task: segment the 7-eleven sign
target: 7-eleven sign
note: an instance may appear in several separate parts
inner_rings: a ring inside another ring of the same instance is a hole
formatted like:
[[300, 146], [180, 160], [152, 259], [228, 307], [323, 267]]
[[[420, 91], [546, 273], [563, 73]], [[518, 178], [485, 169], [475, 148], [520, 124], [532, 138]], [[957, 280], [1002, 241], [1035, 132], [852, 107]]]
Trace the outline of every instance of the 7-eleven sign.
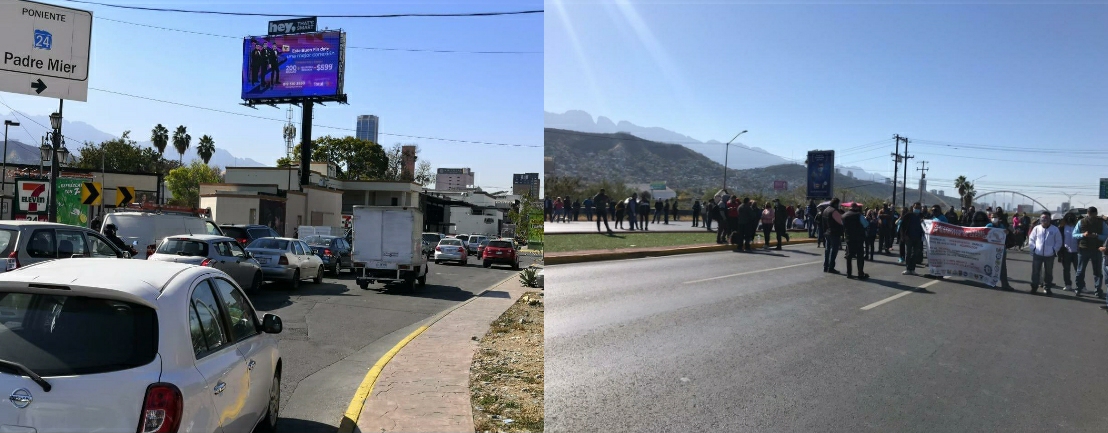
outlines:
[[40, 181], [17, 181], [17, 200], [20, 211], [33, 212], [45, 212], [47, 209], [47, 205], [49, 197], [49, 183]]

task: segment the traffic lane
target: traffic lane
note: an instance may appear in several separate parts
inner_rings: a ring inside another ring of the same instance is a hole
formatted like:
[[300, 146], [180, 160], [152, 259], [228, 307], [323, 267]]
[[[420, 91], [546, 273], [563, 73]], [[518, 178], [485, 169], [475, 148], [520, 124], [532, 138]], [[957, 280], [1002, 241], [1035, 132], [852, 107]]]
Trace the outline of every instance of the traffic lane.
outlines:
[[[405, 329], [428, 319], [512, 275], [516, 271], [496, 268], [484, 269], [472, 262], [466, 266], [429, 264], [427, 286], [410, 291], [387, 288], [380, 284], [371, 285], [369, 290], [362, 290], [356, 285], [353, 274], [344, 272], [337, 278], [326, 276], [322, 284], [303, 283], [295, 292], [280, 284], [268, 284], [250, 298], [260, 313], [274, 313], [281, 317], [285, 326], [284, 331], [277, 335], [283, 360], [282, 383], [282, 427], [313, 430], [322, 426], [337, 427], [337, 423], [368, 368], [393, 345], [375, 344]], [[359, 356], [358, 368], [327, 369], [355, 354]], [[309, 377], [332, 385], [326, 388], [300, 387], [300, 383]]]
[[[902, 267], [882, 262], [866, 270], [892, 288], [819, 273], [806, 283], [787, 285], [751, 296], [654, 316], [581, 337], [579, 342], [566, 338], [547, 339], [547, 416], [551, 431], [614, 429], [637, 431], [694, 430], [828, 430], [878, 430], [901, 431], [944, 430], [1022, 430], [1026, 424], [1045, 430], [1094, 428], [1097, 411], [1088, 396], [1105, 396], [1094, 386], [1103, 376], [1095, 371], [1082, 388], [1057, 375], [1057, 361], [1071, 357], [1077, 367], [1103, 357], [1103, 350], [1085, 348], [1099, 339], [1094, 334], [1106, 317], [1088, 303], [964, 285], [948, 279], [932, 286], [929, 293], [915, 293], [866, 312], [859, 309], [870, 302], [934, 280], [899, 275]], [[1076, 324], [1091, 334], [1067, 336], [1064, 325], [1044, 334], [1039, 329], [1074, 315], [1075, 308], [1081, 317]], [[1019, 257], [1009, 259], [1013, 283], [1031, 270]], [[1006, 316], [981, 307], [980, 296], [1002, 306]], [[554, 298], [549, 300], [547, 328], [556, 327]], [[1076, 394], [1087, 401], [1079, 409], [1066, 409]], [[1051, 353], [1067, 354], [1053, 358], [1053, 365], [1023, 360], [1049, 358]], [[1089, 377], [1091, 369], [1076, 367], [1074, 376]], [[1030, 389], [1043, 390], [1036, 396], [1023, 395]], [[1012, 317], [1032, 317], [1036, 320], [1013, 321]], [[1010, 414], [1018, 406], [1021, 416]]]

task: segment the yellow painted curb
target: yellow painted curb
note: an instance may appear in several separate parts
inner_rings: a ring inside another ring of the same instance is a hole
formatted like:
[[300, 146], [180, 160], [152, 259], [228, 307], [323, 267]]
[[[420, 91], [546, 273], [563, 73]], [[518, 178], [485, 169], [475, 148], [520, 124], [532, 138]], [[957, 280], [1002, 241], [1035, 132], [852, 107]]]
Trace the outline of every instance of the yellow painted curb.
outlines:
[[[690, 247], [676, 247], [664, 250], [646, 251], [624, 251], [614, 250], [609, 252], [588, 254], [581, 254], [558, 256], [545, 256], [544, 261], [545, 265], [553, 265], [629, 259], [685, 254], [727, 251], [735, 249], [734, 245], [705, 245]], [[791, 245], [816, 243], [818, 239], [802, 239], [795, 241], [782, 242], [782, 245]], [[752, 243], [752, 247], [764, 247], [763, 243]]]
[[363, 379], [343, 416], [337, 433], [353, 433], [366, 402], [371, 394], [376, 381], [385, 366], [406, 345], [440, 320], [459, 308], [477, 299], [490, 290], [498, 287], [518, 276], [518, 274], [503, 280], [477, 294], [472, 298], [442, 313], [430, 323], [421, 327], [414, 331], [398, 343], [378, 360]]

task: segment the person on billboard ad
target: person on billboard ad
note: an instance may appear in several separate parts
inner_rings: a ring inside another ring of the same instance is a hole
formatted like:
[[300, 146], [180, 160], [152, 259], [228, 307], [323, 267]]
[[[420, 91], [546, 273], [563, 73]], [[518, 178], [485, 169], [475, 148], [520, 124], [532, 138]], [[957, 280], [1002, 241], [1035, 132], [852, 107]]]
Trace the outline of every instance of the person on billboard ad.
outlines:
[[819, 162], [812, 170], [810, 174], [810, 178], [815, 189], [820, 189], [827, 188], [828, 184], [827, 179], [827, 171], [823, 162]]
[[262, 73], [265, 62], [266, 64], [265, 55], [261, 49], [261, 44], [255, 40], [253, 44], [254, 49], [250, 54], [250, 59], [249, 66], [251, 77], [251, 84], [256, 86], [259, 82], [259, 77]]
[[269, 68], [270, 76], [268, 83], [268, 87], [272, 88], [280, 83], [280, 67], [279, 69], [280, 62], [279, 58], [280, 52], [278, 49], [276, 44], [271, 41], [266, 44], [265, 56], [266, 54], [266, 60]]

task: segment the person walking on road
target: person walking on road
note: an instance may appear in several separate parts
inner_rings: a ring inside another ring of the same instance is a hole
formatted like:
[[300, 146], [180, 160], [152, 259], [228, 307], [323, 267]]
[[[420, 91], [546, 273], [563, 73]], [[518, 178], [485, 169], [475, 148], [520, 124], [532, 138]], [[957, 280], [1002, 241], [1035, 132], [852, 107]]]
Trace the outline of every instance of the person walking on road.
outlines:
[[[1035, 293], [1042, 286], [1047, 296], [1052, 296], [1054, 259], [1063, 244], [1062, 236], [1058, 228], [1051, 225], [1051, 212], [1043, 212], [1040, 217], [1040, 223], [1031, 230], [1028, 236], [1028, 246], [1032, 256], [1031, 293]], [[1039, 280], [1042, 273], [1043, 278]]]
[[865, 218], [867, 223], [866, 225], [865, 248], [865, 256], [867, 260], [872, 261], [874, 260], [875, 244], [879, 227], [878, 222], [877, 213], [873, 208], [867, 211]]
[[[776, 234], [777, 242], [776, 250], [782, 250], [782, 245], [781, 240], [783, 235], [787, 242], [790, 241], [789, 235], [786, 228], [792, 219], [792, 206], [786, 207], [781, 204], [779, 199], [774, 199], [774, 229]], [[766, 244], [768, 245], [769, 239], [767, 235]]]
[[815, 221], [817, 217], [816, 212], [816, 205], [814, 200], [810, 200], [805, 213], [806, 221], [807, 228], [809, 233], [809, 238], [816, 238], [816, 232]]
[[863, 280], [868, 279], [869, 275], [864, 273], [866, 228], [867, 229], [869, 223], [867, 219], [863, 217], [861, 205], [855, 201], [849, 211], [842, 215], [842, 225], [847, 240], [846, 257], [846, 262], [847, 278], [852, 279], [855, 277], [852, 271], [852, 259], [856, 259], [858, 272], [857, 278]]
[[715, 206], [716, 206], [714, 198], [710, 198], [704, 205], [703, 219], [704, 225], [707, 231], [712, 232], [712, 223], [715, 218], [714, 216], [715, 212]]
[[732, 195], [727, 203], [726, 210], [726, 222], [727, 230], [726, 239], [729, 244], [739, 245], [741, 250], [741, 238], [739, 234], [739, 226], [740, 208], [741, 204], [737, 196]]
[[553, 200], [546, 196], [544, 204], [544, 212], [546, 221], [553, 222], [554, 212], [554, 204]]
[[629, 230], [634, 231], [637, 225], [637, 221], [636, 212], [638, 208], [638, 196], [637, 192], [633, 192], [631, 196], [627, 201], [627, 206], [626, 210], [627, 214], [627, 218], [629, 222]]
[[660, 198], [656, 200], [654, 206], [655, 210], [652, 223], [656, 224], [660, 223], [661, 219], [661, 215], [663, 211], [663, 203]]
[[648, 224], [650, 217], [650, 207], [649, 200], [644, 198], [640, 198], [638, 205], [637, 213], [639, 220], [639, 225], [641, 230], [646, 231], [648, 230]]
[[599, 193], [595, 195], [592, 199], [593, 202], [599, 210], [596, 216], [596, 221], [598, 233], [602, 232], [600, 228], [601, 221], [603, 221], [606, 230], [609, 235], [613, 234], [613, 230], [609, 227], [607, 210], [609, 205], [610, 199], [605, 193], [605, 189], [600, 189]]
[[557, 197], [554, 202], [554, 218], [553, 222], [558, 222], [562, 221], [563, 217], [564, 208], [564, 204], [561, 197]]
[[775, 210], [770, 203], [766, 203], [763, 210], [761, 211], [760, 222], [763, 235], [763, 249], [769, 250], [770, 246], [769, 241], [772, 227], [775, 220]]
[[680, 216], [678, 204], [678, 200], [675, 198], [672, 204], [672, 209], [671, 207], [673, 219], [675, 222], [678, 221]]
[[823, 235], [825, 243], [825, 249], [823, 271], [826, 273], [841, 274], [835, 267], [838, 253], [841, 248], [841, 243], [844, 230], [842, 219], [842, 214], [839, 209], [840, 200], [837, 198], [833, 198], [830, 203], [823, 211], [820, 217], [821, 227], [824, 231]]
[[701, 211], [701, 205], [700, 200], [696, 199], [692, 206], [692, 227], [698, 227], [699, 218]]
[[607, 211], [610, 219], [614, 222], [615, 216], [615, 200], [609, 200], [608, 203], [608, 207]]
[[579, 216], [581, 209], [581, 203], [579, 199], [574, 199], [572, 208], [573, 210], [572, 217], [572, 221], [576, 222], [579, 221]]
[[616, 203], [615, 229], [623, 229], [623, 219], [624, 219], [627, 202], [626, 198]]
[[1060, 229], [1063, 239], [1063, 245], [1058, 255], [1059, 261], [1062, 265], [1064, 285], [1064, 291], [1073, 291], [1073, 284], [1071, 276], [1076, 271], [1078, 244], [1076, 239], [1073, 234], [1077, 221], [1077, 214], [1069, 212], [1063, 216]]
[[1085, 273], [1087, 265], [1092, 262], [1095, 289], [1094, 296], [1103, 296], [1102, 286], [1103, 282], [1103, 246], [1108, 237], [1108, 225], [1097, 214], [1097, 208], [1089, 207], [1085, 218], [1078, 221], [1073, 232], [1073, 237], [1077, 240], [1078, 248], [1077, 271], [1075, 277], [1076, 281], [1075, 294], [1080, 297], [1085, 288]]
[[911, 212], [903, 216], [900, 226], [901, 243], [904, 245], [906, 269], [902, 274], [907, 275], [918, 275], [915, 271], [916, 266], [922, 258], [922, 246], [924, 234], [922, 226], [922, 207], [921, 203], [917, 202], [913, 204]]
[[670, 214], [671, 208], [671, 204], [669, 199], [665, 199], [663, 207], [663, 221], [665, 225], [669, 225]]
[[751, 219], [751, 203], [749, 198], [744, 198], [736, 209], [735, 222], [737, 229], [734, 233], [733, 237], [737, 238], [737, 247], [736, 251], [740, 251], [745, 252], [749, 251], [749, 246], [747, 240], [747, 236], [749, 232], [749, 226], [752, 224], [757, 225], [757, 218]]
[[879, 247], [878, 249], [887, 255], [890, 254], [892, 244], [893, 236], [895, 232], [894, 227], [894, 219], [890, 208], [887, 204], [878, 212], [878, 221]]
[[1015, 290], [1010, 285], [1008, 281], [1007, 268], [1006, 264], [1007, 260], [1007, 250], [1013, 245], [1015, 241], [1013, 237], [1011, 228], [1008, 224], [1008, 220], [1001, 207], [997, 207], [990, 217], [990, 223], [984, 226], [990, 228], [1001, 228], [1005, 230], [1006, 236], [1005, 246], [1002, 251], [1001, 264], [1001, 272], [1000, 279], [1002, 284], [1001, 289], [1007, 291]]
[[1018, 250], [1023, 251], [1023, 238], [1026, 233], [1026, 227], [1022, 224], [1022, 220], [1018, 211], [1012, 218], [1011, 228], [1012, 230], [1013, 244]]
[[583, 203], [585, 214], [588, 222], [591, 222], [593, 218], [594, 208], [594, 204], [591, 198], [586, 198]]

